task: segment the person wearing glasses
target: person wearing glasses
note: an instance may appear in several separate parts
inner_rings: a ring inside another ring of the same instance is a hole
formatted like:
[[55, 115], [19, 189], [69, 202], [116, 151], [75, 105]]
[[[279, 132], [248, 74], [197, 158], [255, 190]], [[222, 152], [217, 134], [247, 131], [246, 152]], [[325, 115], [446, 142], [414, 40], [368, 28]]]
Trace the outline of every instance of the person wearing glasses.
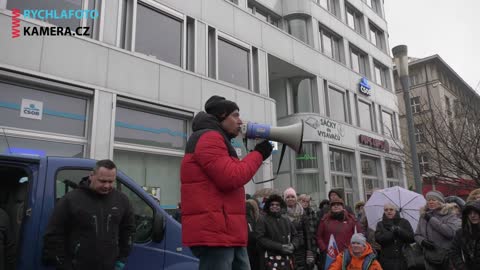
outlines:
[[409, 222], [405, 219], [400, 217], [399, 212], [395, 204], [388, 203], [384, 205], [384, 211], [383, 220], [376, 224], [375, 239], [381, 246], [381, 251], [379, 259], [383, 269], [396, 270], [407, 270], [407, 262], [403, 252], [404, 247], [414, 242], [414, 232]]

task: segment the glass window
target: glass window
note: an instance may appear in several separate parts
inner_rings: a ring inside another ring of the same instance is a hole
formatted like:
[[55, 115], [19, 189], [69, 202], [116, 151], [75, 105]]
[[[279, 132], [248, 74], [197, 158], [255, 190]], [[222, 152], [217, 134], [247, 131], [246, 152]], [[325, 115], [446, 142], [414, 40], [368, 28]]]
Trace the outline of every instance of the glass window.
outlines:
[[160, 200], [160, 203], [163, 208], [169, 209], [176, 208], [177, 203], [180, 201], [180, 166], [182, 157], [167, 156], [158, 154], [153, 154], [127, 151], [115, 149], [114, 152], [114, 159], [117, 164], [117, 167], [128, 175], [153, 196]]
[[330, 114], [330, 118], [340, 121], [345, 122], [347, 121], [346, 114], [345, 94], [343, 92], [335, 90], [331, 88], [330, 87], [329, 96], [330, 105], [329, 103]]
[[187, 121], [183, 119], [179, 119], [148, 112], [121, 107], [117, 107], [115, 125], [115, 141], [129, 143], [177, 149], [181, 150], [185, 149], [187, 136], [186, 130], [187, 128]]
[[[33, 88], [0, 82], [0, 126], [12, 127], [19, 128], [57, 133], [84, 137], [86, 132], [87, 106], [88, 102], [87, 98], [62, 95], [50, 92], [39, 90]], [[42, 102], [43, 106], [43, 115], [41, 120], [26, 118], [20, 116], [21, 106], [24, 99]]]
[[383, 134], [389, 137], [394, 138], [395, 136], [393, 121], [393, 116], [391, 113], [384, 111], [382, 111], [383, 130]]
[[338, 61], [341, 61], [340, 52], [340, 39], [329, 31], [325, 29], [321, 28], [320, 29], [320, 33], [322, 52], [329, 57], [334, 59]]
[[362, 174], [370, 176], [378, 176], [376, 163], [377, 159], [373, 158], [367, 157], [362, 156], [361, 160], [362, 168]]
[[55, 203], [67, 193], [77, 188], [80, 182], [84, 177], [88, 177], [92, 170], [82, 169], [67, 169], [63, 170], [59, 170], [55, 177], [55, 188], [56, 198]]
[[351, 47], [350, 53], [351, 57], [351, 67], [355, 72], [359, 73], [364, 76], [367, 76], [367, 57], [365, 53], [361, 52], [357, 49]]
[[425, 173], [429, 171], [429, 157], [428, 153], [419, 153], [418, 156], [420, 168], [421, 173]]
[[387, 178], [400, 180], [400, 172], [401, 168], [400, 163], [388, 160], [386, 160], [386, 170]]
[[319, 191], [319, 186], [318, 175], [317, 173], [314, 173], [310, 174], [298, 174], [296, 175], [297, 179], [297, 192], [301, 194], [307, 194], [318, 193]]
[[357, 33], [362, 34], [362, 14], [351, 7], [346, 7], [346, 14], [347, 24], [350, 28], [354, 29]]
[[330, 155], [331, 171], [349, 173], [351, 173], [351, 154], [348, 153], [343, 151], [335, 150], [331, 149], [330, 151]]
[[377, 34], [374, 29], [370, 29], [370, 36], [371, 42], [377, 46], [378, 46], [377, 41]]
[[56, 156], [69, 157], [84, 158], [84, 145], [77, 144], [73, 144], [49, 141], [32, 139], [20, 138], [0, 135], [0, 149], [1, 153], [16, 153], [14, 152], [23, 153], [30, 153], [43, 156]]
[[360, 127], [370, 130], [374, 130], [372, 128], [372, 117], [371, 106], [370, 104], [359, 100], [358, 104], [359, 110], [358, 108], [359, 112]]
[[[15, 8], [23, 12], [25, 10], [57, 10], [58, 13], [61, 10], [82, 10], [82, 7], [85, 0], [79, 0], [75, 1], [67, 0], [58, 0], [40, 1], [36, 1], [28, 0], [30, 1], [20, 0], [7, 0], [7, 9], [11, 10]], [[72, 16], [72, 18], [66, 19], [58, 19], [46, 20], [47, 22], [58, 26], [65, 27], [70, 27], [72, 31], [80, 25], [81, 20], [76, 17], [77, 16]], [[91, 5], [90, 9], [94, 9], [95, 5]], [[92, 25], [92, 22], [87, 22], [87, 25]]]
[[421, 124], [417, 124], [419, 125], [415, 125], [415, 138], [417, 143], [420, 143], [424, 141], [424, 126]]
[[323, 44], [323, 52], [328, 56], [331, 58], [333, 58], [333, 54], [332, 41], [329, 35], [328, 35], [324, 33], [322, 34]]
[[302, 79], [298, 84], [293, 84], [293, 87], [297, 87], [292, 89], [294, 113], [309, 112], [314, 112], [312, 98], [312, 93], [311, 80], [309, 79]]
[[410, 100], [412, 109], [412, 113], [417, 113], [421, 112], [421, 108], [420, 97], [416, 96], [418, 97], [412, 97]]
[[360, 73], [360, 57], [356, 52], [352, 51], [351, 54], [351, 62], [352, 68], [355, 72]]
[[144, 201], [141, 197], [128, 187], [117, 180], [117, 189], [126, 195], [132, 205], [134, 211], [136, 228], [134, 238], [134, 243], [143, 243], [147, 242], [151, 240], [153, 225], [154, 215], [154, 211], [152, 207]]
[[240, 47], [233, 44], [222, 39], [218, 39], [218, 69], [219, 79], [227, 82], [249, 89], [249, 50]]
[[388, 70], [389, 69], [380, 64], [376, 63], [375, 63], [374, 67], [375, 73], [375, 79], [376, 83], [383, 86], [387, 88], [390, 88], [389, 81]]
[[347, 22], [348, 26], [352, 28], [353, 29], [355, 29], [355, 24], [354, 13], [349, 9], [347, 9]]
[[306, 43], [308, 43], [307, 27], [307, 24], [306, 19], [302, 18], [293, 18], [289, 20], [288, 21], [288, 33], [292, 35], [302, 41]]
[[155, 9], [140, 3], [137, 6], [137, 15], [135, 43], [135, 51], [143, 53], [147, 55], [151, 55], [159, 59], [178, 66], [181, 66], [182, 60], [182, 36], [183, 22], [179, 19], [167, 15]]
[[318, 164], [316, 148], [316, 144], [312, 143], [304, 143], [302, 146], [302, 150], [300, 154], [297, 154], [296, 161], [297, 169], [318, 168]]

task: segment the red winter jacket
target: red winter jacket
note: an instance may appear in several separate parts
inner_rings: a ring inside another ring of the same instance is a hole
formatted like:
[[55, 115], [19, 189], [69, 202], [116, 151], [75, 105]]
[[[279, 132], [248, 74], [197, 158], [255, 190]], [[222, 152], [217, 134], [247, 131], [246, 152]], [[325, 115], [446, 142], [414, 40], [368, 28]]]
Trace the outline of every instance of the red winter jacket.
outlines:
[[321, 219], [318, 226], [316, 235], [318, 248], [322, 251], [326, 250], [328, 246], [331, 234], [333, 234], [339, 251], [341, 252], [349, 246], [351, 238], [355, 231], [355, 226], [358, 233], [362, 233], [363, 231], [353, 215], [344, 210], [344, 219], [342, 220], [333, 219], [330, 212]]
[[227, 136], [214, 116], [201, 112], [193, 120], [193, 133], [187, 143], [184, 157], [182, 161], [180, 174], [181, 178], [182, 231], [182, 241], [185, 246], [217, 246], [230, 247], [247, 245], [247, 229], [244, 185], [249, 182], [261, 165], [263, 160], [259, 152], [253, 151], [240, 161]]

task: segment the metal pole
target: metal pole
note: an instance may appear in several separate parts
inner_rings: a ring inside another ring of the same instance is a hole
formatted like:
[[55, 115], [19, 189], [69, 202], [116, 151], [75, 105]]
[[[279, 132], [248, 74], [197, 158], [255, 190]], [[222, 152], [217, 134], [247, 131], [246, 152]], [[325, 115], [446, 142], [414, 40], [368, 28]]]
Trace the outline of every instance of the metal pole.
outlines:
[[408, 72], [408, 53], [407, 46], [403, 45], [400, 45], [393, 48], [392, 52], [395, 58], [395, 61], [397, 66], [397, 70], [402, 87], [405, 106], [406, 112], [406, 116], [408, 131], [413, 171], [414, 180], [417, 193], [422, 194], [422, 185], [419, 164], [416, 146], [416, 144], [413, 117], [411, 105], [410, 100], [410, 96], [409, 92], [410, 88], [410, 82]]
[[403, 90], [403, 95], [405, 104], [406, 112], [406, 117], [408, 130], [408, 134], [410, 145], [411, 156], [413, 168], [413, 174], [415, 183], [416, 191], [417, 193], [422, 194], [422, 187], [419, 163], [417, 152], [415, 135], [412, 110], [410, 104], [410, 96], [409, 92], [410, 86], [409, 76], [401, 76], [400, 79]]

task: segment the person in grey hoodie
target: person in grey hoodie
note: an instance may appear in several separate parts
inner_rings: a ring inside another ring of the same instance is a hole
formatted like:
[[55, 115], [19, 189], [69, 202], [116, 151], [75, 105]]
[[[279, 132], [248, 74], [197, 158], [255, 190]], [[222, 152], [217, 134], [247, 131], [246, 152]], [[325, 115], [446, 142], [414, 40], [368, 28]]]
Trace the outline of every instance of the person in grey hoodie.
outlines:
[[429, 191], [426, 195], [427, 205], [421, 209], [421, 215], [415, 235], [415, 239], [416, 243], [422, 246], [424, 250], [425, 262], [425, 270], [448, 270], [452, 269], [450, 260], [448, 256], [448, 251], [452, 244], [454, 236], [456, 231], [461, 228], [461, 220], [454, 214], [452, 205], [446, 204], [443, 194], [437, 191]]

